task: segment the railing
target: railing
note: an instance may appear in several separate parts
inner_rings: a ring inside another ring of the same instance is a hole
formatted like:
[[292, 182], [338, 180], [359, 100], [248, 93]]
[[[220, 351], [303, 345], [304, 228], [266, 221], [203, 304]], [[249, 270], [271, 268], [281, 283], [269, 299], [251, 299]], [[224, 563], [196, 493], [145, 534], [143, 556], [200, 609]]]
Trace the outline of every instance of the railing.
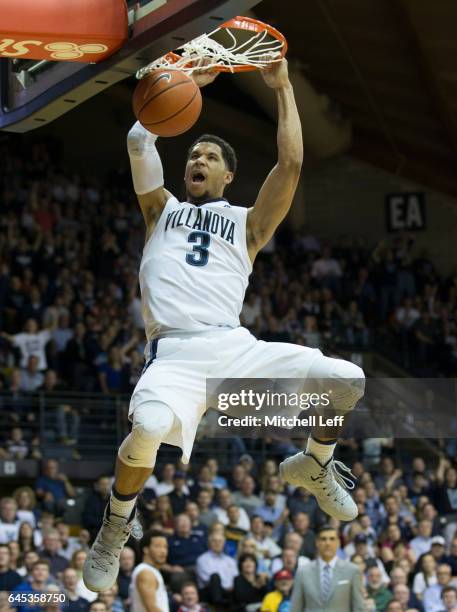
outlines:
[[65, 459], [77, 458], [81, 455], [88, 459], [110, 457], [128, 432], [128, 404], [129, 400], [128, 396], [79, 393], [4, 393], [0, 394], [0, 431], [5, 432], [2, 437], [6, 438], [13, 427], [21, 427], [25, 440], [30, 450], [28, 456], [40, 454], [44, 457], [53, 457]]
[[[10, 439], [12, 428], [21, 427], [28, 450], [26, 458], [54, 458], [66, 461], [108, 461], [113, 462], [120, 444], [129, 431], [130, 425], [128, 419], [129, 396], [86, 393], [19, 393], [1, 392], [0, 397], [0, 422], [1, 440]], [[242, 440], [238, 438], [217, 439], [203, 438], [196, 442], [192, 456], [192, 463], [198, 465], [211, 456], [216, 456], [225, 468], [229, 468], [238, 461], [242, 453], [250, 453], [258, 463], [268, 456], [282, 456], [280, 451], [263, 439], [253, 440]], [[179, 449], [164, 445], [159, 454], [159, 461], [178, 460], [182, 454]], [[24, 458], [17, 454], [10, 453], [3, 458], [16, 460]], [[0, 442], [0, 447], [5, 451], [7, 447]]]
[[[111, 473], [119, 446], [129, 431], [130, 425], [128, 419], [129, 396], [86, 393], [21, 393], [1, 392], [0, 397], [0, 453], [0, 476], [34, 478], [38, 473], [40, 463], [29, 459], [53, 458], [65, 461], [67, 474], [80, 482], [91, 479], [103, 473]], [[194, 470], [210, 457], [216, 457], [223, 472], [228, 473], [233, 465], [238, 462], [242, 454], [249, 453], [260, 467], [266, 458], [282, 459], [286, 453], [295, 452], [290, 446], [286, 448], [284, 441], [275, 441], [260, 437], [255, 439], [198, 437], [192, 455], [191, 462]], [[3, 441], [11, 439], [12, 429], [20, 426], [28, 449], [24, 456], [17, 452], [9, 452]], [[176, 462], [181, 456], [180, 449], [164, 445], [159, 452], [158, 463], [168, 461]], [[395, 446], [399, 462], [403, 462], [406, 447], [410, 448], [410, 440], [397, 439]], [[340, 457], [349, 463], [359, 457], [357, 452], [345, 446], [339, 448]], [[435, 448], [422, 448], [424, 453], [434, 455]], [[303, 447], [304, 440], [294, 440], [297, 449]], [[395, 393], [395, 389], [389, 389], [389, 393]]]

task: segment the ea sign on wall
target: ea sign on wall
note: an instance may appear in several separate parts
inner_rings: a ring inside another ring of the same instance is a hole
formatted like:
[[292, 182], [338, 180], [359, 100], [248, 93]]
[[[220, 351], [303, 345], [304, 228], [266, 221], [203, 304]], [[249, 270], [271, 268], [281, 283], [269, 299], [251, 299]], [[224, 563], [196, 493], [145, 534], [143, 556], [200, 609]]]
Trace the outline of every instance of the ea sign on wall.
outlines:
[[390, 194], [386, 195], [385, 207], [386, 209], [386, 222], [387, 230], [391, 232], [402, 231], [414, 231], [426, 229], [425, 198], [424, 193], [398, 193], [396, 194]]

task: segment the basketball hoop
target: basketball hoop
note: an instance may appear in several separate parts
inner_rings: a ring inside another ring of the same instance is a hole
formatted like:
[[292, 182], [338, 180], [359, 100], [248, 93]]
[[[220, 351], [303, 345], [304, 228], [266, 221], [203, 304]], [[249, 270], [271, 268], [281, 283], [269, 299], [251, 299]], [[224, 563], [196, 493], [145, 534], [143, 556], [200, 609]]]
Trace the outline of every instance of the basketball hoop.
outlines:
[[253, 18], [237, 16], [221, 25], [209, 34], [204, 34], [179, 47], [175, 52], [171, 52], [137, 71], [136, 76], [140, 80], [152, 71], [157, 69], [180, 70], [190, 74], [194, 71], [204, 68], [220, 72], [233, 72], [250, 71], [264, 68], [270, 64], [281, 60], [287, 50], [287, 42], [284, 36], [273, 27]]

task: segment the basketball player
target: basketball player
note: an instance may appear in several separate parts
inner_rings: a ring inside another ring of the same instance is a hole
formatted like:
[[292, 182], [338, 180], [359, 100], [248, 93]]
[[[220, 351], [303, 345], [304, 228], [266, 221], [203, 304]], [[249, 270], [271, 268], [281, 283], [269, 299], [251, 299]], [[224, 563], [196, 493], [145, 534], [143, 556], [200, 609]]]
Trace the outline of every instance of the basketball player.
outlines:
[[130, 606], [131, 612], [169, 612], [169, 605], [167, 593], [162, 576], [155, 566], [160, 565], [166, 562], [168, 551], [168, 545], [166, 537], [160, 532], [149, 531], [145, 534], [142, 540], [143, 562], [138, 565], [133, 571], [129, 588]]
[[[135, 500], [155, 465], [157, 452], [162, 441], [182, 448], [183, 462], [188, 463], [199, 422], [205, 411], [205, 378], [260, 378], [329, 379], [333, 381], [333, 403], [335, 410], [345, 413], [351, 410], [364, 391], [364, 374], [360, 368], [346, 361], [327, 358], [318, 350], [290, 344], [258, 341], [246, 329], [239, 326], [239, 316], [253, 263], [258, 252], [270, 239], [290, 208], [299, 178], [303, 155], [300, 123], [286, 61], [282, 59], [261, 72], [266, 85], [275, 90], [278, 108], [277, 162], [265, 181], [252, 208], [232, 206], [223, 196], [226, 187], [233, 181], [236, 169], [236, 156], [231, 146], [217, 136], [203, 135], [190, 148], [185, 169], [186, 202], [180, 202], [164, 188], [162, 164], [156, 146], [156, 137], [136, 123], [129, 133], [127, 141], [134, 186], [146, 224], [146, 239], [140, 271], [143, 313], [148, 341], [145, 369], [132, 395], [129, 413], [133, 428], [120, 447], [116, 464], [115, 480], [103, 524], [85, 564], [83, 581], [93, 591], [107, 590], [116, 580], [121, 549], [135, 525]], [[347, 480], [337, 469], [350, 470], [332, 458], [337, 439], [313, 433], [305, 451], [285, 460], [280, 467], [282, 477], [292, 485], [306, 487], [315, 495], [322, 510], [331, 516], [347, 522], [357, 517], [357, 507], [345, 487]], [[201, 87], [215, 79], [215, 75], [207, 72], [193, 77]]]

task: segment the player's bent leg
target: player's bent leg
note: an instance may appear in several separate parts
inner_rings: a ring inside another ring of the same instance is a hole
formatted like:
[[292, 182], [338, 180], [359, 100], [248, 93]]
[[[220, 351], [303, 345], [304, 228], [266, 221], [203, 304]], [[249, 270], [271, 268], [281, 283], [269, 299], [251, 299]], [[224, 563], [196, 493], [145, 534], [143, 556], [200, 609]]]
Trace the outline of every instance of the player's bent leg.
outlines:
[[[343, 521], [354, 520], [358, 514], [358, 508], [347, 490], [354, 488], [350, 470], [342, 463], [333, 459], [333, 453], [337, 440], [337, 433], [332, 437], [326, 437], [321, 428], [315, 428], [312, 432], [305, 451], [287, 459], [279, 465], [281, 476], [292, 485], [305, 487], [315, 495], [321, 509], [329, 515]], [[361, 368], [347, 361], [321, 356], [314, 361], [308, 373], [308, 378], [328, 383], [332, 390], [332, 405], [335, 415], [345, 415], [352, 410], [357, 402], [364, 395], [365, 377]]]
[[135, 517], [135, 505], [138, 494], [154, 468], [157, 454], [160, 445], [174, 425], [174, 414], [168, 406], [159, 402], [152, 402], [144, 409], [135, 411], [132, 431], [126, 438], [120, 447], [116, 464], [115, 480], [109, 503], [105, 511], [102, 526], [94, 542], [84, 565], [83, 577], [86, 587], [95, 592], [100, 592], [111, 588], [116, 581], [119, 569], [119, 557], [124, 545], [131, 535], [137, 538], [142, 538], [141, 527]]

